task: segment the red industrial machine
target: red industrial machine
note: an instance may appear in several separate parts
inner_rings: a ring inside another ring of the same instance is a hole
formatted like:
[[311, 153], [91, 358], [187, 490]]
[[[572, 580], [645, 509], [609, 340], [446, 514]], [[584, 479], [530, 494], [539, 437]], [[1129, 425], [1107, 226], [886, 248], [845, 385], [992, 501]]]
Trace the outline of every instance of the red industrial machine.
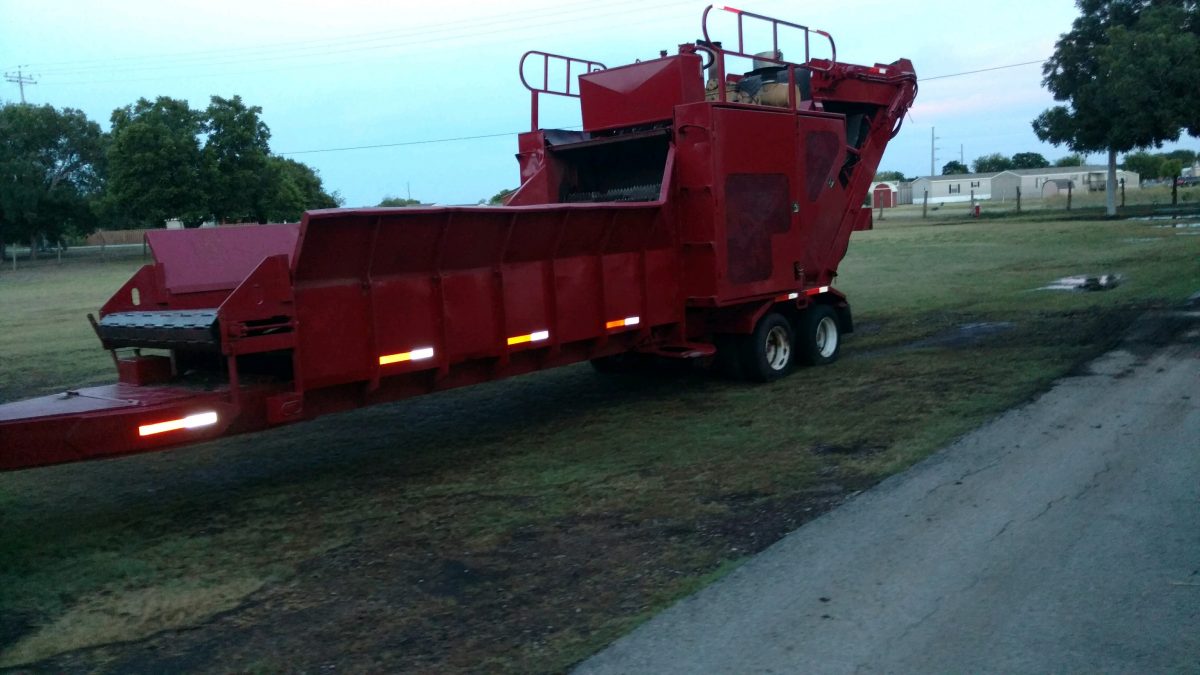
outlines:
[[[886, 144], [897, 132], [917, 90], [910, 61], [864, 66], [839, 63], [831, 36], [819, 30], [733, 9], [709, 7], [703, 14], [703, 39], [679, 47], [677, 54], [607, 70], [602, 64], [534, 51], [522, 58], [520, 79], [532, 93], [533, 129], [519, 136], [520, 187], [503, 207], [373, 208], [311, 211], [297, 224], [151, 232], [146, 236], [154, 257], [105, 304], [93, 326], [116, 363], [120, 382], [0, 406], [0, 471], [146, 451], [290, 423], [330, 413], [587, 360], [603, 369], [617, 367], [631, 353], [684, 359], [725, 358], [753, 380], [771, 380], [790, 372], [795, 362], [826, 363], [837, 357], [841, 334], [853, 330], [845, 297], [831, 286], [853, 230], [870, 228], [870, 211], [861, 206]], [[582, 131], [539, 129], [538, 100], [546, 93], [580, 98]], [[719, 9], [736, 25], [736, 38], [723, 45], [709, 37], [710, 14]], [[769, 37], [766, 52], [748, 52], [747, 35], [752, 24]], [[784, 43], [803, 50], [803, 60], [784, 60]], [[809, 55], [812, 41], [828, 46], [828, 58]], [[541, 79], [531, 84], [526, 71], [539, 66]], [[566, 73], [565, 82], [551, 82], [551, 70]], [[737, 62], [753, 67], [732, 73]]]

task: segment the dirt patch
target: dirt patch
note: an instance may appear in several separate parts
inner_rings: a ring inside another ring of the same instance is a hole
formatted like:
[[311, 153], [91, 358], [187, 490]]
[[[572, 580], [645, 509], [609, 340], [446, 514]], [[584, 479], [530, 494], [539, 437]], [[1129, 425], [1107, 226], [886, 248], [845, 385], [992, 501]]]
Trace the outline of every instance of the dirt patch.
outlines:
[[262, 670], [309, 670], [325, 666], [343, 671], [422, 671], [479, 670], [535, 672], [558, 671], [570, 665], [552, 658], [581, 659], [655, 611], [690, 584], [739, 559], [758, 552], [867, 485], [857, 480], [823, 483], [787, 497], [766, 498], [755, 492], [732, 493], [710, 501], [713, 514], [698, 520], [670, 518], [636, 520], [631, 514], [612, 512], [564, 518], [515, 530], [490, 549], [462, 551], [462, 542], [401, 532], [386, 540], [362, 541], [311, 560], [295, 577], [261, 592], [253, 605], [185, 630], [170, 630], [137, 643], [84, 649], [36, 664], [38, 669], [52, 672], [119, 671], [175, 671], [220, 672], [231, 662]]
[[1016, 326], [1014, 322], [1002, 321], [998, 322], [981, 322], [965, 323], [927, 338], [910, 343], [907, 347], [912, 348], [932, 348], [936, 347], [951, 348], [963, 348], [975, 345], [987, 339], [1013, 330]]

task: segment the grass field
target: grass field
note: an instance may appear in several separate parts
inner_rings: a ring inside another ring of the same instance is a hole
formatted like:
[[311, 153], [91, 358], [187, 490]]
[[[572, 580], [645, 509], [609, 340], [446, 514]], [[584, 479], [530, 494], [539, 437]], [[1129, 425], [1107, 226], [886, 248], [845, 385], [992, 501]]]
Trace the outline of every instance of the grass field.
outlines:
[[[859, 331], [847, 341], [841, 362], [754, 387], [691, 371], [604, 377], [578, 366], [335, 416], [279, 430], [158, 454], [0, 475], [0, 666], [34, 663], [45, 670], [315, 670], [330, 663], [351, 670], [430, 670], [561, 671], [678, 598], [713, 580], [799, 525], [1035, 393], [1107, 347], [1146, 308], [1175, 304], [1200, 288], [1200, 228], [1159, 227], [1163, 222], [1059, 220], [1030, 216], [976, 221], [886, 219], [876, 231], [855, 234], [837, 286], [851, 296]], [[91, 381], [112, 367], [83, 319], [137, 266], [130, 260], [0, 273], [0, 304], [7, 329], [0, 334], [0, 392], [5, 400]], [[1125, 282], [1108, 292], [1070, 293], [1036, 290], [1061, 276], [1118, 272]]]

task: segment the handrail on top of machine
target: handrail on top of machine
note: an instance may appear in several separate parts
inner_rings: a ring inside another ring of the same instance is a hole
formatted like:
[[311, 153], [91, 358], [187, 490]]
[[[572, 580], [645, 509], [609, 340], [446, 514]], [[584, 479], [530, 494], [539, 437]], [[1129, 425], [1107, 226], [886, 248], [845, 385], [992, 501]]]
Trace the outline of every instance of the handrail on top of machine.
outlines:
[[[794, 89], [795, 85], [795, 70], [799, 68], [814, 71], [828, 72], [832, 70], [837, 61], [836, 54], [836, 45], [831, 35], [825, 31], [726, 6], [709, 5], [703, 12], [702, 21], [703, 48], [713, 53], [718, 72], [717, 78], [720, 102], [726, 102], [726, 95], [724, 83], [726, 78], [724, 56], [729, 55], [773, 63], [788, 69], [789, 75], [789, 102], [792, 109], [796, 108]], [[737, 15], [737, 49], [728, 48], [713, 40], [709, 33], [708, 21], [710, 13], [715, 9], [731, 13]], [[746, 52], [744, 24], [746, 18], [770, 24], [772, 37], [772, 57]], [[779, 45], [780, 27], [802, 31], [804, 35], [804, 60], [799, 63], [782, 60]], [[831, 49], [827, 65], [814, 64], [811, 59], [810, 40], [811, 34], [819, 35], [827, 40]]]
[[[715, 9], [735, 14], [738, 18], [738, 46], [736, 50], [723, 47], [718, 48], [721, 52], [733, 55], [773, 62], [781, 66], [794, 65], [812, 70], [829, 71], [837, 61], [836, 54], [836, 45], [831, 35], [825, 31], [726, 6], [709, 5], [704, 11], [702, 18], [702, 32], [704, 40], [708, 45], [718, 44], [709, 36], [708, 21], [710, 12]], [[779, 55], [779, 30], [781, 26], [804, 32], [805, 53], [803, 62], [794, 63], [778, 59], [759, 56], [745, 51], [744, 18], [752, 19], [771, 24], [772, 30], [772, 52]], [[814, 33], [823, 37], [829, 42], [831, 53], [828, 66], [819, 66], [811, 64], [810, 35]]]
[[[542, 93], [579, 98], [579, 91], [572, 91], [572, 64], [579, 64], [584, 72], [575, 74], [576, 76], [608, 69], [603, 63], [535, 50], [530, 50], [521, 57], [519, 64], [519, 75], [521, 82], [531, 93], [531, 131], [536, 131], [538, 127], [538, 96]], [[525, 75], [525, 62], [532, 56], [542, 58], [542, 81], [540, 86], [531, 85]], [[560, 89], [551, 87], [549, 69], [552, 60], [565, 62], [565, 86]]]

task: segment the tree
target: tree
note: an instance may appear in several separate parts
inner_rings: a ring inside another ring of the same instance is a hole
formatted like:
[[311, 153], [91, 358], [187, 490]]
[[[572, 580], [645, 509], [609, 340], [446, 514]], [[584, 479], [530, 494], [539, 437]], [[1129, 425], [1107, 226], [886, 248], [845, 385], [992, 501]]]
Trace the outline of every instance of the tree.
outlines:
[[1084, 156], [1076, 153], [1077, 154], [1071, 154], [1058, 158], [1053, 164], [1054, 167], [1066, 167], [1083, 166], [1085, 160]]
[[1184, 167], [1189, 167], [1195, 164], [1198, 155], [1195, 151], [1184, 149], [1178, 149], [1166, 153], [1162, 155], [1165, 159], [1172, 160], [1179, 160]]
[[1082, 14], [1056, 44], [1055, 52], [1043, 67], [1043, 83], [1058, 101], [1067, 103], [1046, 110], [1033, 121], [1033, 128], [1039, 139], [1080, 152], [1108, 152], [1107, 213], [1115, 216], [1116, 154], [1177, 139], [1185, 128], [1192, 135], [1200, 135], [1200, 94], [1194, 84], [1200, 76], [1200, 6], [1192, 0], [1157, 1], [1145, 0], [1076, 0]]
[[96, 165], [102, 154], [103, 138], [100, 128], [80, 111], [68, 108], [60, 110], [48, 105], [7, 104], [0, 108], [0, 241], [28, 240], [35, 258], [41, 238], [57, 242], [65, 232], [83, 233], [89, 230], [95, 221], [88, 202], [103, 185]]
[[1012, 169], [1037, 169], [1049, 167], [1050, 163], [1041, 153], [1032, 152], [1015, 153], [1011, 159]]
[[1158, 171], [1156, 177], [1174, 180], [1180, 176], [1183, 166], [1179, 159], [1165, 159], [1160, 162]]
[[941, 175], [967, 174], [971, 172], [966, 165], [956, 160], [952, 160], [943, 166]]
[[389, 195], [384, 197], [378, 205], [380, 207], [397, 207], [416, 206], [421, 204], [420, 200], [393, 197]]
[[208, 135], [202, 151], [205, 190], [209, 214], [220, 222], [249, 220], [259, 215], [260, 204], [269, 198], [268, 193], [274, 186], [264, 183], [262, 177], [268, 174], [268, 163], [270, 130], [259, 118], [262, 111], [260, 106], [248, 106], [236, 94], [231, 100], [213, 95], [205, 114], [203, 129]]
[[907, 180], [903, 172], [897, 171], [880, 171], [875, 174], [874, 181], [894, 181], [905, 182]]
[[982, 156], [973, 161], [972, 166], [975, 173], [992, 173], [1004, 171], [1014, 168], [1012, 160], [1002, 154], [994, 153], [993, 154]]
[[1182, 162], [1177, 159], [1164, 159], [1161, 163], [1159, 169], [1159, 177], [1169, 179], [1172, 187], [1172, 205], [1177, 205], [1178, 189], [1178, 178], [1182, 169]]
[[327, 193], [317, 172], [310, 167], [295, 160], [270, 155], [267, 159], [266, 169], [263, 173], [260, 199], [256, 202], [254, 213], [256, 222], [297, 222], [305, 210], [335, 208], [341, 205], [341, 198], [336, 194]]
[[191, 227], [197, 225], [209, 215], [201, 173], [202, 157], [198, 135], [204, 126], [202, 116], [190, 108], [186, 100], [159, 97], [153, 102], [143, 98], [136, 103], [114, 111], [111, 118], [112, 130], [107, 155], [108, 183], [101, 207], [109, 222], [118, 227], [162, 227], [168, 218], [178, 218]]
[[1123, 164], [1125, 169], [1138, 173], [1142, 177], [1148, 179], [1158, 178], [1163, 159], [1161, 155], [1153, 154], [1143, 151], [1126, 154]]
[[501, 206], [505, 204], [511, 195], [512, 195], [516, 192], [516, 188], [511, 189], [502, 189], [492, 196], [487, 202], [487, 204], [495, 206]]

